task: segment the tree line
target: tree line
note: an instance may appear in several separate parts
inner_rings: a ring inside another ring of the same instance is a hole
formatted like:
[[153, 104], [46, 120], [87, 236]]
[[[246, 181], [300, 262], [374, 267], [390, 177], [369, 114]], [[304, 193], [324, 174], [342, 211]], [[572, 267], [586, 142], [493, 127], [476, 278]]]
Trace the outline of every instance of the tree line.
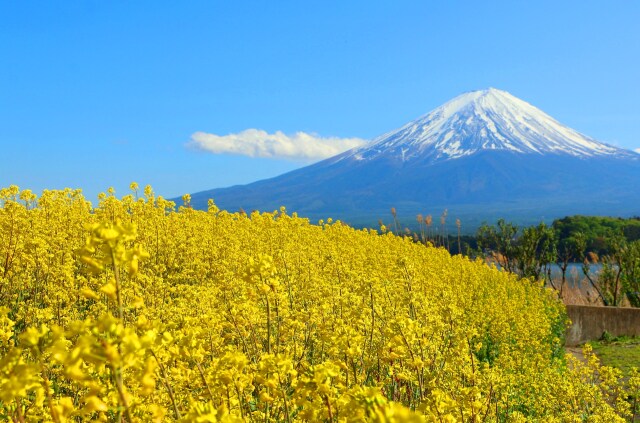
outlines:
[[[492, 259], [500, 266], [523, 277], [543, 280], [562, 294], [566, 285], [568, 268], [571, 263], [580, 263], [582, 272], [605, 306], [619, 306], [625, 297], [633, 307], [640, 307], [640, 219], [618, 219], [598, 217], [573, 216], [555, 220], [551, 226], [542, 223], [538, 225], [521, 228], [502, 219], [493, 225], [481, 225], [476, 234], [476, 255]], [[553, 266], [557, 266], [562, 276], [558, 279], [553, 278], [551, 272]], [[594, 264], [599, 264], [600, 268], [597, 274], [592, 271]]]
[[[567, 285], [567, 274], [572, 263], [578, 263], [586, 279], [605, 306], [618, 306], [626, 298], [633, 307], [640, 307], [640, 216], [627, 219], [595, 216], [570, 216], [555, 220], [550, 226], [543, 223], [532, 226], [520, 226], [502, 219], [493, 224], [484, 224], [477, 229], [475, 235], [461, 235], [461, 222], [456, 218], [456, 231], [452, 234], [447, 232], [446, 225], [447, 211], [436, 221], [429, 216], [418, 215], [418, 232], [412, 232], [406, 228], [403, 235], [412, 237], [416, 241], [446, 248], [453, 254], [463, 254], [473, 258], [478, 257], [492, 261], [501, 268], [525, 278], [544, 281], [562, 295]], [[392, 209], [394, 223], [391, 230], [400, 235], [400, 226], [394, 209]], [[552, 270], [555, 266], [559, 269], [560, 277], [552, 278]]]

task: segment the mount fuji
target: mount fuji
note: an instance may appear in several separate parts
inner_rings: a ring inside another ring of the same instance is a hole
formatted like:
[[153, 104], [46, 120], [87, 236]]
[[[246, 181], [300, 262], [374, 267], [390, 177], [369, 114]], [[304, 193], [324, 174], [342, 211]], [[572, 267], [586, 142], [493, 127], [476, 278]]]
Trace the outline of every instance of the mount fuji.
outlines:
[[446, 208], [451, 216], [460, 217], [471, 229], [482, 221], [501, 217], [523, 223], [534, 223], [570, 214], [640, 215], [640, 154], [597, 141], [561, 124], [537, 108], [505, 91], [490, 89], [465, 93], [398, 129], [382, 135], [365, 145], [277, 177], [245, 185], [200, 192], [192, 195], [192, 206], [206, 209], [207, 200], [212, 197], [219, 207], [230, 210], [274, 210], [283, 205], [289, 210], [314, 219], [332, 217], [357, 225], [374, 226], [379, 218], [388, 218], [390, 208], [395, 207], [400, 217], [411, 218], [419, 213], [439, 213]]

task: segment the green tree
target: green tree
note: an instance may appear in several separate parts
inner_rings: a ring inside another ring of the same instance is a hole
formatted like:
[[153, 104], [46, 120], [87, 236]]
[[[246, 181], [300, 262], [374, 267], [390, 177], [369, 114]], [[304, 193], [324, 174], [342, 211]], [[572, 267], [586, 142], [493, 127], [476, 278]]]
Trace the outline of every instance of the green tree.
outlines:
[[586, 253], [587, 247], [587, 238], [583, 232], [578, 232], [574, 235], [576, 250], [576, 256], [582, 263], [582, 269], [583, 273], [602, 301], [605, 306], [610, 305], [607, 298], [604, 294], [600, 287], [599, 280], [595, 278], [591, 271], [591, 265], [597, 262], [592, 258], [598, 256], [592, 254], [590, 255]]
[[633, 307], [640, 307], [640, 241], [629, 242], [621, 231], [611, 231], [604, 237], [607, 253], [600, 258], [602, 269], [595, 277], [591, 271], [591, 265], [593, 260], [589, 260], [584, 253], [586, 242], [581, 236], [580, 253], [583, 264], [583, 272], [606, 306], [619, 306], [625, 296]]
[[561, 272], [561, 280], [558, 287], [550, 277], [549, 282], [553, 288], [559, 291], [560, 296], [562, 297], [564, 288], [566, 285], [566, 274], [570, 263], [575, 260], [578, 255], [578, 244], [575, 236], [561, 238], [557, 231], [555, 232], [556, 239], [556, 254], [555, 261]]
[[627, 244], [626, 248], [622, 254], [622, 286], [625, 294], [630, 303], [634, 307], [640, 307], [640, 239]]
[[515, 252], [516, 273], [523, 277], [529, 277], [538, 280], [542, 278], [550, 280], [550, 264], [556, 260], [557, 255], [555, 231], [543, 223], [541, 223], [537, 226], [533, 226], [522, 229], [522, 235], [518, 237]]
[[520, 231], [517, 226], [500, 218], [495, 226], [485, 224], [479, 228], [476, 236], [479, 252], [483, 256], [492, 258], [504, 269], [520, 276], [535, 279], [548, 278], [550, 273], [549, 265], [555, 261], [556, 255], [556, 237], [553, 229], [542, 223], [538, 225], [525, 228]]
[[503, 219], [499, 219], [496, 225], [483, 224], [478, 230], [476, 236], [479, 254], [484, 257], [490, 257], [496, 260], [501, 267], [510, 272], [515, 272], [516, 247], [515, 242], [518, 231], [518, 227], [510, 222], [507, 222]]
[[605, 238], [606, 246], [609, 253], [603, 256], [601, 260], [602, 264], [602, 269], [598, 277], [598, 281], [603, 295], [606, 296], [608, 305], [615, 306], [619, 306], [623, 298], [622, 281], [621, 277], [624, 269], [623, 257], [625, 256], [627, 248], [627, 243], [621, 231], [619, 232], [615, 231], [608, 234]]

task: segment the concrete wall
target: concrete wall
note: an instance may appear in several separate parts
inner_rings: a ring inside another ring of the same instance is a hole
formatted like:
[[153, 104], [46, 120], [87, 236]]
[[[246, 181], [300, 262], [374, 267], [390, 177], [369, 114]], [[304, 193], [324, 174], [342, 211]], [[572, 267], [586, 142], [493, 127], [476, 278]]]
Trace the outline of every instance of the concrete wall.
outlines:
[[609, 333], [613, 336], [640, 336], [640, 308], [627, 308], [570, 305], [566, 306], [568, 315], [572, 323], [566, 334], [566, 346], [574, 346], [590, 340], [596, 340], [600, 339], [605, 331]]

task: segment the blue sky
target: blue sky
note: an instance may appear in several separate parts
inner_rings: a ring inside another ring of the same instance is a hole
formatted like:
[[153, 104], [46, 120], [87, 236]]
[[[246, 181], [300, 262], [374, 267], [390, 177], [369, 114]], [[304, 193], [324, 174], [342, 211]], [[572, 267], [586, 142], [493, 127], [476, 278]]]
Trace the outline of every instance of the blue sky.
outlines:
[[499, 1], [307, 1], [203, 1], [175, 2], [153, 1], [122, 2], [86, 1], [52, 2], [0, 1], [0, 187], [13, 184], [32, 189], [78, 187], [91, 199], [112, 185], [120, 195], [127, 192], [130, 181], [152, 185], [157, 193], [168, 197], [271, 177], [311, 162], [313, 155], [272, 151], [269, 158], [215, 153], [194, 147], [194, 134], [229, 142], [253, 142], [263, 134], [297, 142], [320, 142], [320, 146], [371, 139], [425, 113], [464, 91], [493, 87], [505, 90], [535, 105], [570, 127], [605, 142], [631, 149], [640, 147], [640, 1], [525, 1]]

